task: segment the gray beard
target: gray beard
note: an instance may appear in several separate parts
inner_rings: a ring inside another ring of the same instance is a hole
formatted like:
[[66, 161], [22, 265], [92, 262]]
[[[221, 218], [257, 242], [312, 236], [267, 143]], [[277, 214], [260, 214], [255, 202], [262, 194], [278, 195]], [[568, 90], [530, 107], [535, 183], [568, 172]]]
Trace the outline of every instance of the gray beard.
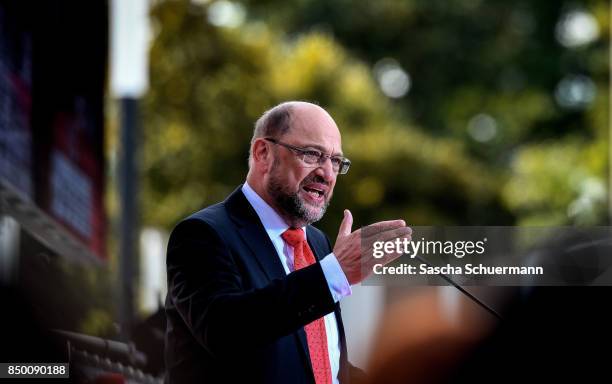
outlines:
[[276, 161], [273, 165], [272, 174], [270, 178], [270, 182], [268, 186], [268, 192], [278, 206], [287, 216], [291, 221], [290, 225], [297, 227], [314, 223], [320, 220], [324, 215], [326, 210], [329, 205], [329, 200], [325, 201], [324, 205], [317, 210], [313, 209], [308, 209], [305, 202], [299, 197], [298, 192], [287, 192], [284, 187], [284, 184], [279, 181], [275, 175], [275, 171], [277, 167]]

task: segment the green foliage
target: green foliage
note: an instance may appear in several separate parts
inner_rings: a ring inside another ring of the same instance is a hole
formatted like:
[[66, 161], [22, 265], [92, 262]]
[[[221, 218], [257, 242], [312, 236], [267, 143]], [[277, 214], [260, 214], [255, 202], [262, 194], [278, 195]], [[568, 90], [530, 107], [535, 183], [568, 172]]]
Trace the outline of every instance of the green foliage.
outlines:
[[151, 90], [145, 100], [144, 204], [145, 222], [169, 227], [179, 218], [225, 196], [245, 176], [248, 147], [253, 122], [271, 102], [271, 95], [264, 88], [271, 59], [268, 47], [264, 42], [246, 39], [237, 31], [221, 31], [205, 23], [205, 9], [182, 2], [167, 2], [158, 6], [152, 15], [161, 27], [151, 50]]
[[[330, 112], [342, 130], [344, 151], [354, 163], [348, 175], [340, 177], [330, 211], [320, 225], [334, 234], [344, 207], [353, 210], [357, 226], [385, 218], [402, 217], [412, 224], [527, 224], [602, 223], [606, 221], [607, 123], [607, 35], [584, 47], [568, 49], [554, 41], [556, 23], [568, 7], [558, 2], [444, 1], [391, 1], [363, 2], [304, 0], [289, 3], [270, 0], [241, 2], [247, 10], [248, 20], [237, 28], [214, 27], [206, 21], [211, 2], [200, 6], [186, 1], [168, 1], [157, 4], [152, 13], [157, 29], [151, 53], [151, 89], [145, 101], [144, 205], [145, 223], [169, 228], [188, 213], [220, 200], [245, 178], [247, 166], [248, 147], [254, 121], [264, 110], [281, 101], [295, 99], [315, 101]], [[560, 80], [568, 74], [585, 74], [596, 84], [596, 101], [583, 108], [563, 108], [555, 101], [554, 92]], [[412, 87], [407, 95], [393, 100], [383, 94], [372, 71], [373, 66], [382, 58], [393, 57], [410, 74]], [[494, 124], [495, 134], [490, 140], [476, 141], [468, 128], [479, 120]], [[609, 23], [607, 3], [592, 2], [583, 4], [594, 14], [603, 32]]]

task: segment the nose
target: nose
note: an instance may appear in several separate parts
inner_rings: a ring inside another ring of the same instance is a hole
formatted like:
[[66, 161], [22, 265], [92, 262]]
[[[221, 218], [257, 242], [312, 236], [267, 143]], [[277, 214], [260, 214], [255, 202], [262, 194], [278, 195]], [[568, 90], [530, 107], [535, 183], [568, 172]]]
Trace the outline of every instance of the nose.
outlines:
[[335, 171], [333, 170], [333, 166], [330, 158], [326, 157], [324, 161], [317, 167], [317, 173], [323, 177], [328, 182], [334, 181], [337, 175]]

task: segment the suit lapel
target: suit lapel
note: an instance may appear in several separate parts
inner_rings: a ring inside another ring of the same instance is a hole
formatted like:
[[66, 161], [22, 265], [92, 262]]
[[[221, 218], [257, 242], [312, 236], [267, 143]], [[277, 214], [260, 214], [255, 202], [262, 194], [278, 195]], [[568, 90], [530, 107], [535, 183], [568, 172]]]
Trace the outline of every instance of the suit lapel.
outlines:
[[327, 255], [325, 252], [325, 244], [320, 241], [322, 240], [320, 236], [318, 236], [314, 229], [310, 225], [306, 227], [307, 241], [317, 261], [320, 261], [323, 257]]
[[274, 247], [257, 214], [242, 192], [240, 185], [225, 201], [225, 205], [230, 215], [236, 224], [238, 232], [251, 251], [267, 278], [270, 280], [282, 278], [286, 276], [285, 271]]
[[[271, 280], [285, 277], [286, 273], [278, 257], [275, 249], [257, 214], [242, 192], [240, 185], [224, 202], [230, 216], [237, 225], [238, 232], [248, 246], [267, 278]], [[307, 226], [306, 229], [308, 242], [318, 262], [326, 255], [327, 242], [313, 230], [311, 226]], [[340, 314], [340, 307], [337, 303], [335, 312], [341, 344], [341, 357], [340, 376], [344, 376], [346, 349], [344, 331]], [[296, 338], [304, 353], [304, 359], [309, 370], [312, 374], [312, 368], [306, 335], [303, 327], [297, 331]]]

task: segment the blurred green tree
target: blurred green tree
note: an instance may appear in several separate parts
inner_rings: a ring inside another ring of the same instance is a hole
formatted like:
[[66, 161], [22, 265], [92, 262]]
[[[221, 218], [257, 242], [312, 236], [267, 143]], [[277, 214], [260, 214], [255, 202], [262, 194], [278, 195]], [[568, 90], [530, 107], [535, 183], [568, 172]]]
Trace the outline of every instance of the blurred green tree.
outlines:
[[340, 179], [330, 212], [320, 225], [335, 234], [344, 207], [353, 209], [358, 225], [385, 218], [402, 216], [412, 224], [457, 223], [475, 224], [503, 217], [506, 223], [513, 220], [501, 204], [500, 178], [466, 156], [463, 144], [454, 139], [430, 137], [406, 121], [379, 89], [368, 67], [350, 55], [328, 34], [317, 32], [304, 34], [292, 39], [285, 39], [261, 23], [248, 23], [239, 28], [218, 28], [206, 23], [207, 6], [175, 1], [158, 4], [152, 13], [158, 29], [151, 52], [151, 90], [145, 99], [144, 206], [145, 223], [170, 228], [180, 218], [206, 205], [220, 200], [245, 178], [247, 167], [247, 154], [253, 123], [264, 110], [283, 100], [296, 99], [316, 101], [329, 110], [341, 127], [345, 151], [355, 164], [349, 175]]
[[411, 121], [425, 128], [428, 135], [454, 138], [461, 141], [471, 156], [496, 174], [507, 174], [502, 193], [505, 204], [520, 224], [601, 224], [607, 222], [608, 192], [609, 48], [610, 2], [595, 0], [540, 2], [520, 0], [511, 2], [495, 0], [411, 1], [381, 0], [373, 2], [302, 0], [291, 2], [242, 0], [252, 20], [262, 20], [291, 35], [317, 30], [328, 31], [347, 51], [371, 65], [383, 89], [386, 80], [376, 68], [391, 63], [404, 71], [410, 80], [408, 92], [403, 94], [388, 93], [390, 101]]
[[[355, 164], [347, 176], [339, 180], [334, 201], [321, 226], [335, 234], [343, 207], [353, 209], [358, 225], [385, 218], [403, 216], [410, 224], [528, 224], [601, 223], [606, 221], [607, 36], [576, 48], [565, 48], [554, 38], [560, 22], [572, 9], [562, 3], [518, 1], [512, 4], [496, 1], [395, 1], [361, 2], [304, 0], [293, 2], [268, 1], [214, 2], [167, 1], [158, 3], [151, 14], [157, 29], [151, 53], [151, 89], [145, 100], [144, 213], [146, 223], [170, 228], [178, 219], [206, 205], [220, 200], [245, 178], [248, 147], [253, 123], [264, 110], [285, 99], [316, 101], [332, 113], [343, 133], [344, 150]], [[594, 88], [594, 102], [563, 105], [562, 81], [567, 79], [570, 97], [576, 84]], [[586, 5], [602, 31], [606, 29], [608, 5], [590, 1]], [[236, 20], [244, 11], [247, 21], [222, 24], [214, 17], [231, 20], [232, 11]]]

